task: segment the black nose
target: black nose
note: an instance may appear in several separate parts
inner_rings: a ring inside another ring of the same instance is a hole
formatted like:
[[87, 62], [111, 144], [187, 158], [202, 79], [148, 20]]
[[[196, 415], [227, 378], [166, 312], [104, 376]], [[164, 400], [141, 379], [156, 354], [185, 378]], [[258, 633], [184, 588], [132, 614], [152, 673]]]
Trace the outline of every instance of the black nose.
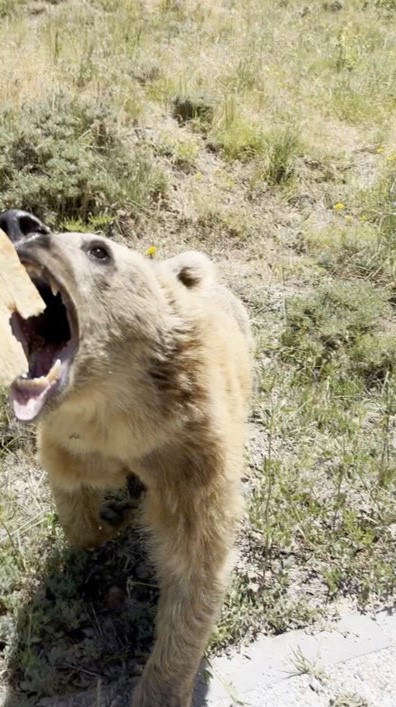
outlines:
[[23, 239], [30, 234], [36, 233], [43, 234], [49, 234], [49, 228], [42, 223], [37, 217], [27, 212], [20, 210], [10, 209], [0, 214], [0, 228], [7, 234], [10, 239], [14, 243]]

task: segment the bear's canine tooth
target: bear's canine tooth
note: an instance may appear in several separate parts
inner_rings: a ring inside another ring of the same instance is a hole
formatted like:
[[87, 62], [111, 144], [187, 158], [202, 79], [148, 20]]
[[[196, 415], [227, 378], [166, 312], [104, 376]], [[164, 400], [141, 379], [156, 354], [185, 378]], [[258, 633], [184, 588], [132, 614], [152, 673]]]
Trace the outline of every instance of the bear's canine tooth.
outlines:
[[58, 378], [59, 372], [60, 374], [61, 362], [59, 358], [58, 358], [51, 368], [49, 372], [46, 377], [46, 378], [48, 382], [52, 382]]
[[57, 284], [50, 275], [49, 278], [49, 283], [52, 294], [56, 297], [59, 292], [59, 288]]
[[32, 276], [41, 276], [43, 271], [43, 270], [42, 266], [36, 265], [32, 263], [26, 263], [25, 266], [26, 271]]

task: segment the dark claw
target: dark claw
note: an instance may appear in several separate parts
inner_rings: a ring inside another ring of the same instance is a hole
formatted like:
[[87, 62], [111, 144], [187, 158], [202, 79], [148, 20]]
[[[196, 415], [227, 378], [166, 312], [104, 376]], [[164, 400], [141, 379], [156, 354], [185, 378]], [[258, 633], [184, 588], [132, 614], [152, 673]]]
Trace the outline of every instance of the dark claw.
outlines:
[[31, 214], [22, 210], [10, 209], [0, 214], [0, 227], [8, 236], [13, 243], [21, 240], [30, 234], [34, 233], [47, 234], [50, 232], [49, 228], [42, 223], [38, 218]]

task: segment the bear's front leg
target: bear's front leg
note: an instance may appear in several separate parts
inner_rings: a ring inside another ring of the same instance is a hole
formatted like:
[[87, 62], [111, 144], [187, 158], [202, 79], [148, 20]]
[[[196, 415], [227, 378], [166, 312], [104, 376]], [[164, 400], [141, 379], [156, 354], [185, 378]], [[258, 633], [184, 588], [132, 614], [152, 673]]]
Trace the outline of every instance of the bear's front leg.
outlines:
[[123, 525], [122, 518], [118, 523], [107, 521], [108, 508], [104, 504], [104, 488], [119, 487], [125, 480], [125, 472], [112, 469], [111, 463], [106, 466], [106, 460], [102, 461], [98, 455], [87, 454], [81, 455], [75, 454], [57, 444], [45, 431], [41, 431], [39, 439], [39, 453], [41, 461], [48, 472], [49, 482], [56, 506], [60, 522], [67, 538], [71, 545], [78, 548], [92, 548], [116, 536]]
[[161, 582], [161, 590], [156, 627], [156, 642], [141, 679], [132, 695], [132, 707], [190, 707], [196, 675], [224, 594], [224, 587], [219, 579], [200, 576], [197, 571], [187, 580], [183, 577]]
[[[150, 527], [153, 534], [153, 547], [160, 583], [160, 595], [156, 625], [156, 641], [142, 676], [132, 696], [132, 707], [190, 707], [196, 675], [214, 624], [218, 616], [224, 594], [226, 575], [226, 562], [229, 552], [232, 525], [222, 516], [217, 516], [210, 502], [203, 502], [200, 508], [194, 508], [194, 499], [190, 498], [185, 507], [164, 508], [159, 512], [159, 503], [152, 505], [157, 507], [149, 509]], [[229, 494], [230, 507], [232, 502]]]
[[113, 527], [102, 521], [100, 514], [103, 498], [103, 491], [83, 485], [71, 491], [66, 491], [55, 482], [50, 475], [50, 484], [60, 522], [68, 541], [73, 547], [82, 549], [86, 548], [91, 549], [115, 536], [116, 532]]

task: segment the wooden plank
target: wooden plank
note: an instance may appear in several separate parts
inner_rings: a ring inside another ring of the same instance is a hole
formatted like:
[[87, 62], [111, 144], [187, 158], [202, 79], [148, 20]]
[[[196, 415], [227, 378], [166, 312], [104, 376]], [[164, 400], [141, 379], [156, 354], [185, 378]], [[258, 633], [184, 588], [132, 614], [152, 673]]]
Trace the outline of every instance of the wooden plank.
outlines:
[[25, 319], [31, 316], [36, 316], [45, 310], [45, 304], [20, 261], [13, 245], [4, 232], [0, 228], [0, 385], [9, 386], [16, 377], [28, 372], [28, 364], [22, 346], [12, 334], [10, 319], [13, 312], [17, 312]]

